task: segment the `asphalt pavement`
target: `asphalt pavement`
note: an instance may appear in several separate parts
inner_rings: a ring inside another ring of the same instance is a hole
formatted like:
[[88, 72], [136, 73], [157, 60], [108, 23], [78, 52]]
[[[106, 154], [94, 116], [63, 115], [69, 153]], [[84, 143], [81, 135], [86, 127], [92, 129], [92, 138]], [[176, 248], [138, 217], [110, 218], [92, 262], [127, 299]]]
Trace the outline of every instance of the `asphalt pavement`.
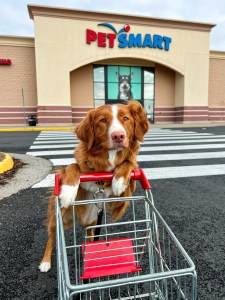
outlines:
[[[184, 178], [153, 180], [151, 182], [155, 205], [195, 263], [198, 277], [198, 300], [225, 300], [225, 257], [224, 253], [225, 245], [225, 229], [224, 225], [225, 213], [224, 197], [225, 193], [225, 175], [218, 176], [208, 176]], [[45, 188], [34, 189], [28, 188], [0, 201], [1, 211], [1, 219], [0, 223], [1, 229], [0, 238], [1, 248], [0, 257], [1, 261], [0, 294], [0, 299], [56, 299], [57, 291], [55, 251], [54, 253], [52, 269], [46, 274], [39, 272], [38, 266], [43, 254], [47, 237], [44, 221], [46, 217], [49, 189]], [[17, 137], [18, 133], [9, 137], [12, 141], [4, 141], [0, 132], [0, 149], [6, 151], [25, 153], [39, 133], [24, 133]], [[219, 135], [224, 133], [225, 127], [217, 127], [219, 128], [195, 129], [200, 131], [204, 130]], [[13, 142], [15, 137], [17, 145]], [[13, 145], [15, 151], [10, 147]], [[137, 195], [142, 191], [138, 190]]]
[[18, 153], [25, 154], [39, 133], [40, 132], [0, 132], [0, 150], [1, 152], [5, 152]]
[[[153, 181], [151, 183], [156, 207], [169, 225], [196, 265], [198, 277], [198, 299], [207, 300], [213, 300], [225, 299], [225, 287], [224, 283], [225, 263], [224, 248], [225, 250], [224, 229], [225, 208], [224, 203], [225, 188], [223, 175], [192, 180], [188, 179], [180, 179]], [[1, 299], [56, 299], [57, 291], [55, 250], [52, 261], [52, 269], [47, 274], [39, 272], [38, 266], [43, 254], [47, 237], [44, 221], [46, 217], [48, 189], [27, 189], [1, 201], [1, 210], [2, 214], [1, 221], [1, 268], [3, 273], [1, 277]], [[220, 189], [215, 191], [215, 186]], [[196, 193], [199, 189], [202, 193]]]

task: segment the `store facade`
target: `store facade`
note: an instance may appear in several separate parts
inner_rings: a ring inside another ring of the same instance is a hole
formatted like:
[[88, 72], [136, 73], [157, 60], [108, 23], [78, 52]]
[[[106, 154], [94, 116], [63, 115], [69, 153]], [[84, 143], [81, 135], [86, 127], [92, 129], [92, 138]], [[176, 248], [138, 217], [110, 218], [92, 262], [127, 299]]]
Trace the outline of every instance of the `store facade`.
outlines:
[[[163, 122], [193, 122], [223, 121], [225, 117], [225, 104], [223, 78], [225, 66], [225, 53], [216, 51], [210, 52], [209, 48], [210, 32], [214, 25], [183, 21], [169, 20], [86, 11], [54, 8], [30, 5], [28, 7], [30, 18], [34, 20], [35, 38], [0, 37], [1, 59], [10, 60], [12, 64], [6, 65], [0, 65], [0, 74], [6, 86], [0, 93], [0, 124], [22, 124], [24, 117], [32, 113], [37, 115], [39, 125], [52, 124], [66, 124], [79, 123], [89, 110], [102, 104], [122, 102], [125, 100], [136, 99], [144, 106], [151, 121], [156, 123]], [[18, 78], [14, 76], [18, 71]]]

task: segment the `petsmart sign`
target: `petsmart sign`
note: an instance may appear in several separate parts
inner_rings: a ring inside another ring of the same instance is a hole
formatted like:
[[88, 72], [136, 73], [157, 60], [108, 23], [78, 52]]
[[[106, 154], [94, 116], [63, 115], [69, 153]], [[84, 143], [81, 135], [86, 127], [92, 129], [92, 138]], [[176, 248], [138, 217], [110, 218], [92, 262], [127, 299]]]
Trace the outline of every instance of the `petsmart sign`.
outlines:
[[146, 48], [144, 47], [159, 49], [169, 51], [171, 43], [173, 39], [167, 36], [162, 36], [157, 34], [153, 34], [153, 35], [149, 33], [144, 35], [140, 33], [137, 34], [129, 33], [130, 29], [130, 25], [126, 25], [121, 29], [117, 33], [117, 31], [113, 25], [108, 23], [101, 23], [97, 25], [106, 27], [111, 29], [114, 33], [97, 32], [93, 30], [89, 29], [86, 30], [86, 43], [88, 44], [97, 43], [98, 47], [105, 47], [114, 48], [116, 45], [120, 48]]
[[12, 64], [11, 59], [4, 59], [0, 58], [0, 65], [11, 65]]

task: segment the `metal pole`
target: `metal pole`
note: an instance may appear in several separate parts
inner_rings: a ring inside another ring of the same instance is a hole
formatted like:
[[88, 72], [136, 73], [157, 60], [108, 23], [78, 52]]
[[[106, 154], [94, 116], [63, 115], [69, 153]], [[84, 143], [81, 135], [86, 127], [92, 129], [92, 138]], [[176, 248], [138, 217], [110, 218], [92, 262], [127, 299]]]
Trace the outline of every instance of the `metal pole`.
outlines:
[[25, 109], [25, 105], [24, 92], [22, 87], [22, 93], [23, 107], [24, 121], [24, 125], [26, 128], [26, 118]]

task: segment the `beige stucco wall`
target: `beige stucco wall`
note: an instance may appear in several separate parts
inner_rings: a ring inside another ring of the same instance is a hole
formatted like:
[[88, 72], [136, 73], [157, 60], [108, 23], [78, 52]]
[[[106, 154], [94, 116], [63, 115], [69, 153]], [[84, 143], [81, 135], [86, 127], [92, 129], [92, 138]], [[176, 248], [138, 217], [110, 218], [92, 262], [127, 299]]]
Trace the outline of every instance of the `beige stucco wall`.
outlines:
[[158, 107], [174, 107], [175, 105], [175, 72], [172, 70], [161, 65], [157, 64], [155, 68], [155, 106]]
[[3, 65], [0, 65], [0, 76], [1, 80], [0, 97], [0, 103], [1, 107], [5, 106], [9, 107], [10, 106], [23, 106], [22, 91], [22, 87], [24, 92], [25, 104], [27, 106], [36, 106], [37, 104], [36, 74], [35, 69], [35, 61], [34, 38], [23, 38], [4, 36], [0, 36], [0, 58], [11, 59], [12, 64], [7, 66]]
[[94, 106], [93, 99], [94, 98], [93, 91], [93, 66], [94, 65], [90, 64], [83, 67], [81, 67], [71, 72], [70, 80], [71, 94], [71, 102], [72, 106], [73, 106], [80, 107], [78, 106], [87, 107], [92, 107]]
[[212, 50], [210, 54], [209, 71], [209, 106], [214, 107], [225, 107], [225, 52], [213, 51]]
[[[186, 22], [166, 21], [144, 18], [136, 18], [131, 16], [99, 14], [87, 12], [80, 13], [73, 10], [64, 10], [31, 6], [30, 8], [30, 15], [34, 18], [35, 30], [36, 63], [37, 71], [38, 105], [71, 105], [70, 72], [81, 67], [98, 61], [107, 59], [130, 58], [142, 59], [167, 66], [183, 76], [175, 76], [175, 102], [185, 106], [203, 105], [204, 106], [208, 105], [208, 82], [209, 60], [209, 36], [212, 25]], [[95, 42], [90, 45], [86, 45], [86, 29], [91, 29], [96, 31], [113, 32], [106, 28], [99, 28], [98, 23], [107, 21], [119, 29], [129, 22], [132, 33], [153, 34], [158, 34], [164, 36], [168, 36], [172, 38], [172, 42], [170, 46], [170, 51], [166, 51], [158, 49], [140, 48], [125, 48], [121, 49], [116, 46], [113, 48], [99, 48]], [[183, 94], [180, 90], [180, 82], [182, 84]]]
[[124, 58], [119, 58], [107, 59], [101, 60], [97, 62], [96, 63], [96, 64], [109, 65], [117, 65], [132, 66], [136, 66], [151, 67], [155, 67], [155, 63], [149, 60], [144, 59], [132, 58], [122, 57]]

